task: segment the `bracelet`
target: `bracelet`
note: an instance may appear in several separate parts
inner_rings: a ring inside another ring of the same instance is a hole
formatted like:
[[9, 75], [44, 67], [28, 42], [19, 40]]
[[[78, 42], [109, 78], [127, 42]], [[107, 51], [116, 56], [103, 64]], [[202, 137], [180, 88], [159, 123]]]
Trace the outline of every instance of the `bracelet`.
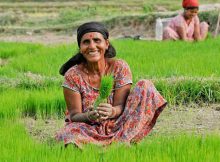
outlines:
[[89, 110], [86, 114], [87, 119], [91, 122], [94, 122], [94, 120], [92, 120], [89, 116]]
[[113, 107], [112, 110], [111, 118], [115, 118], [116, 116], [116, 112], [117, 114], [116, 110], [117, 109]]

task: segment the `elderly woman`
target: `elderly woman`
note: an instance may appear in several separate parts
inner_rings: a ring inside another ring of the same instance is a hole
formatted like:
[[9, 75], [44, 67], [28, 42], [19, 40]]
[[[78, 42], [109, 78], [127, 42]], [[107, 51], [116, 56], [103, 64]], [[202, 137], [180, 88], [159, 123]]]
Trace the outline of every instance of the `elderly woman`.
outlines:
[[[95, 22], [89, 22], [80, 26], [77, 31], [77, 38], [79, 49], [79, 53], [74, 56], [61, 67], [60, 72], [65, 78], [63, 85], [64, 95], [67, 107], [66, 120], [66, 124], [64, 128], [58, 132], [56, 136], [57, 140], [64, 141], [64, 145], [71, 143], [81, 148], [83, 144], [90, 143], [100, 145], [107, 145], [113, 142], [122, 142], [127, 143], [139, 141], [151, 131], [161, 111], [165, 108], [166, 102], [150, 81], [144, 80], [139, 81], [131, 92], [132, 76], [129, 66], [124, 60], [112, 58], [116, 55], [114, 47], [109, 43], [109, 34], [106, 28], [101, 23]], [[107, 103], [100, 103], [96, 110], [92, 109], [94, 102], [98, 96], [101, 78], [107, 74], [112, 74], [114, 79], [114, 86]]]
[[204, 40], [206, 38], [208, 31], [208, 29], [209, 25], [205, 22], [200, 23], [199, 19], [197, 15], [198, 14], [199, 6], [198, 0], [183, 0], [182, 5], [184, 9], [184, 12], [178, 15], [171, 20], [166, 28], [164, 29], [163, 34], [163, 39], [166, 40], [177, 40], [192, 41], [196, 40], [196, 41], [200, 40]]

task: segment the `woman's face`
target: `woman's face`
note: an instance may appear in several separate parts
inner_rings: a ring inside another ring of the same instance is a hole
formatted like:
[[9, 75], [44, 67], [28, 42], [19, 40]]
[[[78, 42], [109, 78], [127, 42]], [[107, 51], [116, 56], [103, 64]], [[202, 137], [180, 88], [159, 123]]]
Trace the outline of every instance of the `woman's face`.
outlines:
[[195, 9], [185, 9], [184, 12], [184, 17], [187, 19], [191, 19], [197, 15], [198, 13], [198, 8], [193, 8]]
[[82, 53], [85, 59], [89, 62], [97, 62], [102, 58], [104, 58], [104, 55], [109, 46], [109, 41], [104, 39], [103, 35], [101, 33], [97, 32], [91, 32], [84, 34], [81, 40], [80, 45], [80, 53]]

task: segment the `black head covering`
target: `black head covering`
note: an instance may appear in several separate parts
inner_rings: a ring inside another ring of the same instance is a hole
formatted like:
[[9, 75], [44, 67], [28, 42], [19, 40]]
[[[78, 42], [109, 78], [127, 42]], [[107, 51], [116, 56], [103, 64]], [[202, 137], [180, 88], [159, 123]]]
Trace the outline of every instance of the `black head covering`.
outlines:
[[77, 30], [77, 38], [78, 46], [80, 47], [81, 38], [82, 38], [84, 34], [91, 32], [98, 32], [102, 34], [104, 38], [104, 39], [108, 39], [109, 35], [109, 33], [107, 29], [106, 29], [104, 25], [98, 22], [87, 22], [89, 23], [85, 23], [80, 26], [79, 27]]

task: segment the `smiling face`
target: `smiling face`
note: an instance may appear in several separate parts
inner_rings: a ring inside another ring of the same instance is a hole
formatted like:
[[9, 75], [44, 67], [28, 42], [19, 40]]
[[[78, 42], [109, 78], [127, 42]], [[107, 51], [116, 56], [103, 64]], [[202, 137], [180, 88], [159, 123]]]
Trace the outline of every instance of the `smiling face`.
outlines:
[[101, 33], [97, 32], [90, 32], [85, 34], [84, 34], [81, 40], [80, 45], [80, 53], [82, 53], [85, 59], [89, 62], [97, 62], [102, 59], [104, 59], [104, 57], [105, 53], [109, 46], [109, 41], [104, 39], [103, 35]]
[[190, 20], [198, 14], [198, 8], [195, 8], [191, 9], [185, 9], [184, 11], [184, 15], [185, 19]]

